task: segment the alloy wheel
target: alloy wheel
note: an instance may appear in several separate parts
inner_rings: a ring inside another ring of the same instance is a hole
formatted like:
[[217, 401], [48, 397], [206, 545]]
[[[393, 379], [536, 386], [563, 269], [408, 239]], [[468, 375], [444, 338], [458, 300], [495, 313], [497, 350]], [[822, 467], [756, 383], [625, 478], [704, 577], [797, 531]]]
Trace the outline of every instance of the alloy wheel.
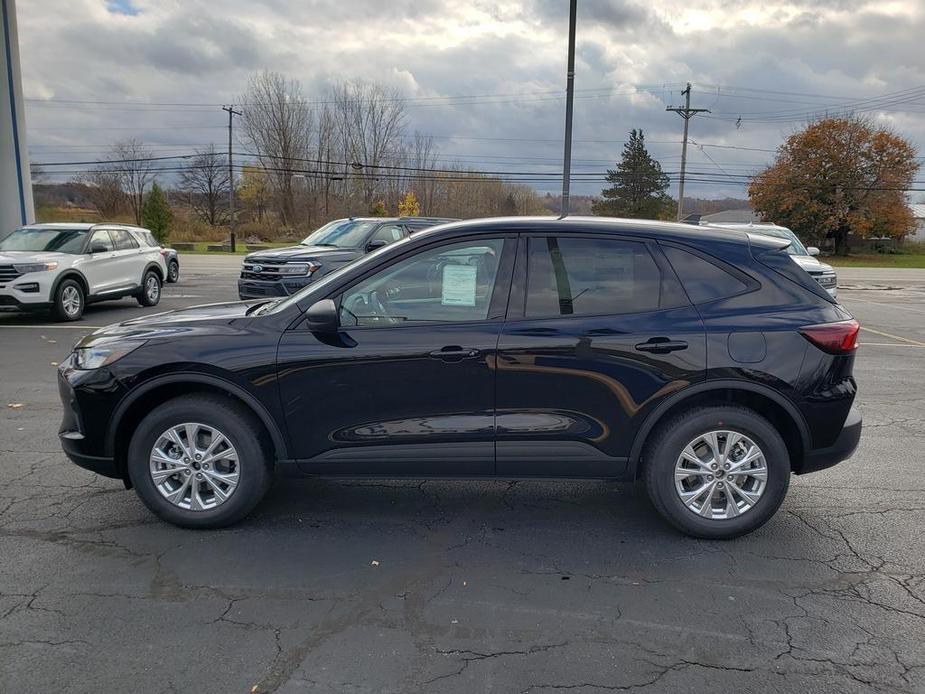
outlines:
[[147, 278], [145, 285], [145, 290], [148, 300], [154, 302], [159, 298], [160, 288], [157, 278], [152, 275]]
[[767, 485], [768, 471], [764, 454], [758, 445], [750, 438], [738, 432], [719, 430], [702, 434], [688, 443], [683, 449], [675, 464], [675, 488], [684, 506], [692, 513], [706, 519], [721, 520], [739, 517], [753, 509], [763, 495]]
[[163, 432], [157, 439], [150, 453], [149, 466], [151, 479], [159, 492], [172, 504], [185, 510], [196, 511], [210, 510], [220, 506], [232, 496], [237, 488], [240, 474], [238, 453], [230, 440], [215, 427], [199, 423], [181, 423]]
[[62, 306], [65, 313], [69, 316], [75, 316], [79, 313], [81, 306], [81, 297], [78, 288], [74, 286], [66, 286], [62, 292]]

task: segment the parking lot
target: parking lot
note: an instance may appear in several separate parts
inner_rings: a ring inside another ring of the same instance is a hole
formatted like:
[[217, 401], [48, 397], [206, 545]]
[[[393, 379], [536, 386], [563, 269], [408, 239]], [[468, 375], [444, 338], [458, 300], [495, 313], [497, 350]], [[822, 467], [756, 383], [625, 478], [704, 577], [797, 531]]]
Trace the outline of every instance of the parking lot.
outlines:
[[[536, 694], [558, 691], [925, 692], [925, 271], [843, 270], [841, 300], [864, 325], [856, 368], [866, 429], [855, 457], [827, 471], [795, 479], [778, 516], [756, 533], [731, 542], [696, 541], [680, 535], [658, 518], [641, 488], [608, 482], [279, 481], [248, 522], [223, 531], [189, 532], [158, 522], [119, 481], [98, 478], [65, 460], [56, 437], [60, 415], [54, 368], [81, 335], [97, 326], [150, 312], [129, 299], [90, 307], [79, 324], [52, 324], [40, 316], [0, 315], [0, 692], [528, 692]], [[159, 310], [237, 298], [234, 283], [240, 257], [185, 258], [180, 284], [166, 286]]]

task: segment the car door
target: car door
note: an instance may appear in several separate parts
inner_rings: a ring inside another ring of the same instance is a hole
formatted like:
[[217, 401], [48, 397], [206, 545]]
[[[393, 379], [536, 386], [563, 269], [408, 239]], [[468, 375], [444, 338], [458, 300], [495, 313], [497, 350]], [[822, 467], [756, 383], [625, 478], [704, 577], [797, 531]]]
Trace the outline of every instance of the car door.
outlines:
[[330, 296], [339, 306], [341, 327], [335, 336], [316, 334], [298, 327], [283, 334], [278, 353], [280, 391], [292, 445], [304, 471], [314, 474], [437, 475], [490, 475], [494, 473], [494, 420], [495, 354], [508, 295], [516, 238], [500, 234], [434, 244], [408, 253]]
[[118, 285], [122, 288], [128, 288], [141, 285], [144, 270], [147, 264], [145, 256], [147, 249], [143, 249], [131, 233], [123, 229], [110, 229], [115, 246], [115, 268], [120, 280]]
[[93, 231], [86, 247], [87, 254], [78, 267], [88, 281], [90, 295], [104, 295], [119, 286], [120, 279], [116, 265], [116, 252], [113, 240], [108, 229], [97, 229]]
[[499, 475], [619, 476], [625, 469], [638, 423], [666, 396], [703, 377], [705, 366], [705, 337], [702, 322], [655, 243], [606, 235], [522, 235], [508, 314], [498, 346], [497, 412], [497, 469]]

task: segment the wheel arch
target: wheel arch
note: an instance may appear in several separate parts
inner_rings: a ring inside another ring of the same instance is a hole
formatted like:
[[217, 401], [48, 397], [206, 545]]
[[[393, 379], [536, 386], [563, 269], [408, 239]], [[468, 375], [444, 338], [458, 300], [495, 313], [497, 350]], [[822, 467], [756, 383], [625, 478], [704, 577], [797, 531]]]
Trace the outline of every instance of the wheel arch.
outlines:
[[159, 264], [155, 262], [149, 262], [146, 266], [142, 274], [142, 285], [143, 283], [144, 277], [149, 271], [153, 270], [157, 275], [162, 285], [165, 280], [165, 276]]
[[68, 279], [75, 279], [81, 286], [84, 293], [84, 300], [86, 301], [90, 294], [89, 284], [87, 278], [78, 269], [70, 268], [60, 273], [53, 283], [49, 299], [50, 301], [54, 302], [61, 283]]
[[733, 380], [717, 380], [700, 383], [678, 392], [661, 403], [645, 420], [635, 435], [628, 463], [628, 472], [634, 479], [638, 475], [643, 462], [642, 457], [647, 439], [659, 424], [668, 420], [672, 415], [694, 406], [709, 404], [737, 404], [746, 406], [764, 416], [778, 429], [787, 446], [793, 471], [799, 469], [807, 451], [812, 447], [809, 429], [804, 418], [794, 403], [781, 393], [760, 384]]
[[113, 412], [106, 438], [106, 456], [112, 456], [127, 485], [126, 456], [132, 433], [143, 418], [154, 407], [176, 397], [198, 393], [217, 394], [231, 399], [252, 413], [260, 422], [271, 452], [277, 461], [288, 459], [288, 449], [282, 431], [266, 408], [257, 398], [235, 383], [214, 375], [190, 372], [182, 372], [157, 377], [136, 388], [122, 400]]

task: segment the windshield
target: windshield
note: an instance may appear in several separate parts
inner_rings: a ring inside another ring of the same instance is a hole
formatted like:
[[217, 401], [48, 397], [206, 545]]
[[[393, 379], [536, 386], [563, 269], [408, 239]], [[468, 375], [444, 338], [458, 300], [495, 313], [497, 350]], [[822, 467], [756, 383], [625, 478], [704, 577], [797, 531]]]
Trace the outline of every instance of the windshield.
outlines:
[[809, 254], [805, 247], [799, 239], [793, 232], [786, 228], [772, 227], [767, 228], [759, 227], [754, 231], [763, 235], [786, 239], [791, 241], [791, 245], [784, 249], [789, 255], [802, 256], [808, 256]]
[[33, 228], [25, 227], [16, 230], [0, 242], [0, 251], [10, 251], [57, 252], [75, 254], [79, 254], [83, 247], [87, 229], [63, 229]]
[[345, 220], [337, 220], [327, 224], [312, 233], [302, 241], [300, 245], [313, 246], [311, 245], [332, 246], [342, 248], [354, 248], [360, 246], [368, 233], [377, 223]]

